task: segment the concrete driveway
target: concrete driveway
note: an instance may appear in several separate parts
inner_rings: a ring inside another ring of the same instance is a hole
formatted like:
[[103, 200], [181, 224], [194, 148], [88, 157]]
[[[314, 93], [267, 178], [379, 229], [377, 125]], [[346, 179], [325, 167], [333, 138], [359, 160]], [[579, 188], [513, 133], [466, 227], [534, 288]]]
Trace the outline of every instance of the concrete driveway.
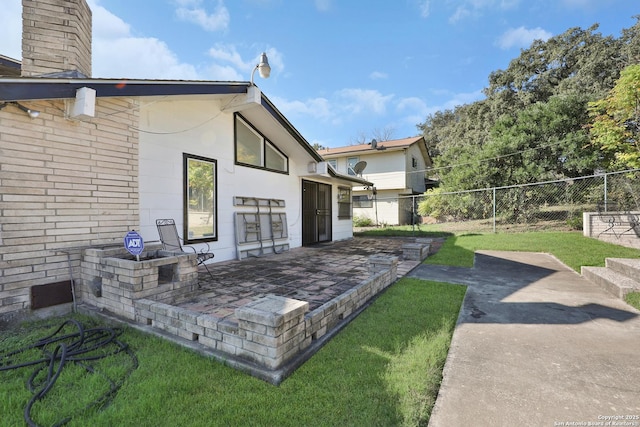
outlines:
[[409, 277], [468, 285], [468, 289], [453, 337], [441, 387], [429, 427], [492, 426], [640, 425], [640, 312], [602, 290], [548, 254], [482, 251], [476, 253], [474, 269], [421, 265], [409, 273]]

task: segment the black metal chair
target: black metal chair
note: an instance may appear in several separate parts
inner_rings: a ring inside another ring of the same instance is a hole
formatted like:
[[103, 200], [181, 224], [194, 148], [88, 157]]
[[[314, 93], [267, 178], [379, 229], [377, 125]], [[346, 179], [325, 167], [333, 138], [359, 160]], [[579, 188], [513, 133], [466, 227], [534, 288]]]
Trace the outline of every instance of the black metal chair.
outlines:
[[207, 245], [206, 249], [198, 251], [194, 248], [190, 246], [182, 246], [183, 239], [180, 238], [178, 234], [175, 222], [173, 219], [157, 219], [156, 224], [159, 236], [164, 250], [175, 252], [190, 253], [196, 254], [198, 266], [203, 265], [213, 280], [213, 276], [205, 262], [215, 257], [215, 255], [210, 251], [208, 244], [204, 243]]

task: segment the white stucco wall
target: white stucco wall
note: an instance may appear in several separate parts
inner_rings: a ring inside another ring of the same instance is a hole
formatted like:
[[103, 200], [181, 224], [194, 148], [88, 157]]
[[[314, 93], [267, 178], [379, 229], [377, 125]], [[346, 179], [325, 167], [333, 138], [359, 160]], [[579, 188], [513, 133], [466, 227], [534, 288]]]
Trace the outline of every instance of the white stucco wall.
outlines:
[[[233, 113], [220, 113], [218, 101], [204, 100], [173, 101], [142, 103], [140, 118], [140, 147], [139, 151], [140, 187], [140, 232], [146, 242], [159, 239], [154, 221], [159, 218], [174, 218], [181, 236], [183, 227], [183, 153], [215, 159], [217, 163], [217, 189], [218, 241], [209, 242], [209, 247], [215, 254], [215, 262], [233, 259], [237, 257], [234, 218], [234, 212], [244, 210], [233, 205], [233, 198], [237, 196], [279, 199], [285, 200], [289, 243], [291, 249], [302, 245], [302, 178], [314, 180], [308, 176], [307, 163], [312, 159], [300, 154], [301, 150], [289, 144], [299, 144], [295, 142], [271, 141], [289, 156], [289, 175], [236, 165], [234, 158]], [[352, 237], [352, 224], [350, 220], [337, 220], [337, 193], [338, 185], [332, 182], [333, 216], [333, 240], [339, 240]]]
[[[397, 191], [389, 190], [383, 190], [377, 192], [376, 198], [373, 201], [373, 206], [370, 208], [353, 208], [353, 215], [355, 216], [362, 217], [371, 219], [372, 223], [376, 224], [376, 209], [378, 224], [396, 225], [399, 224], [399, 204], [398, 199], [399, 195]], [[364, 193], [353, 193], [356, 194], [367, 194], [363, 192]]]
[[[425, 180], [425, 175], [426, 165], [424, 157], [418, 145], [419, 144], [413, 144], [407, 149], [406, 158], [406, 188], [410, 188], [416, 193], [423, 193], [426, 191]], [[416, 160], [416, 166], [413, 166], [412, 158]]]

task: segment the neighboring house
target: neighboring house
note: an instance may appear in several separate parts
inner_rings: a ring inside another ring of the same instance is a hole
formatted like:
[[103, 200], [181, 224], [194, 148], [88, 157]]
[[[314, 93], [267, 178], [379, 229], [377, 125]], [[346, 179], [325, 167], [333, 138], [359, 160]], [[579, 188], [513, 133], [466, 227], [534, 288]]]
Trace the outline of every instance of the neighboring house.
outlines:
[[208, 244], [217, 262], [352, 237], [351, 186], [371, 185], [367, 180], [328, 169], [320, 156], [256, 86], [248, 82], [173, 81], [92, 79], [91, 74], [91, 12], [84, 0], [23, 0], [23, 56], [22, 63], [0, 55], [0, 320], [33, 309], [33, 288], [51, 286], [48, 295], [53, 301], [60, 284], [69, 283], [70, 267], [75, 277], [81, 277], [79, 247], [121, 245], [128, 230], [137, 230], [147, 242], [158, 241], [155, 219], [173, 218], [186, 241], [198, 248]]
[[[368, 144], [356, 145], [317, 150], [319, 154], [338, 172], [355, 176], [361, 176], [374, 185], [353, 188], [353, 216], [367, 218], [378, 224], [399, 225], [412, 224], [416, 210], [411, 196], [422, 194], [429, 188], [433, 187], [435, 183], [426, 178], [426, 171], [432, 164], [424, 138], [416, 137], [378, 142], [374, 140]], [[359, 169], [355, 166], [360, 162]]]

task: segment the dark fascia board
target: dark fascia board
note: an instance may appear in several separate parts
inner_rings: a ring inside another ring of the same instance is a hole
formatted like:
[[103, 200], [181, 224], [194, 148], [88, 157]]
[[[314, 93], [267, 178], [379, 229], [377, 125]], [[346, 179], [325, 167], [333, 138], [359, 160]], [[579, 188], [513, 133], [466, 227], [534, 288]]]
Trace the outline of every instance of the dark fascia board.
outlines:
[[0, 102], [30, 100], [75, 98], [77, 88], [88, 87], [94, 89], [97, 97], [124, 97], [147, 96], [178, 95], [238, 94], [247, 92], [248, 83], [240, 82], [210, 82], [188, 81], [161, 81], [110, 79], [60, 79], [38, 78], [0, 78]]
[[324, 160], [308, 142], [286, 118], [283, 114], [278, 111], [277, 109], [266, 96], [262, 93], [261, 102], [262, 106], [272, 115], [277, 122], [291, 134], [312, 157], [315, 161], [320, 162]]
[[[192, 95], [228, 95], [247, 93], [251, 83], [247, 82], [174, 81], [168, 80], [138, 80], [116, 79], [70, 79], [34, 77], [30, 78], [0, 78], [0, 102], [74, 98], [77, 90], [83, 87], [88, 87], [96, 90], [96, 97], [118, 97]], [[324, 160], [315, 150], [263, 93], [261, 99], [261, 104], [265, 109], [309, 154], [313, 159], [319, 162]]]

